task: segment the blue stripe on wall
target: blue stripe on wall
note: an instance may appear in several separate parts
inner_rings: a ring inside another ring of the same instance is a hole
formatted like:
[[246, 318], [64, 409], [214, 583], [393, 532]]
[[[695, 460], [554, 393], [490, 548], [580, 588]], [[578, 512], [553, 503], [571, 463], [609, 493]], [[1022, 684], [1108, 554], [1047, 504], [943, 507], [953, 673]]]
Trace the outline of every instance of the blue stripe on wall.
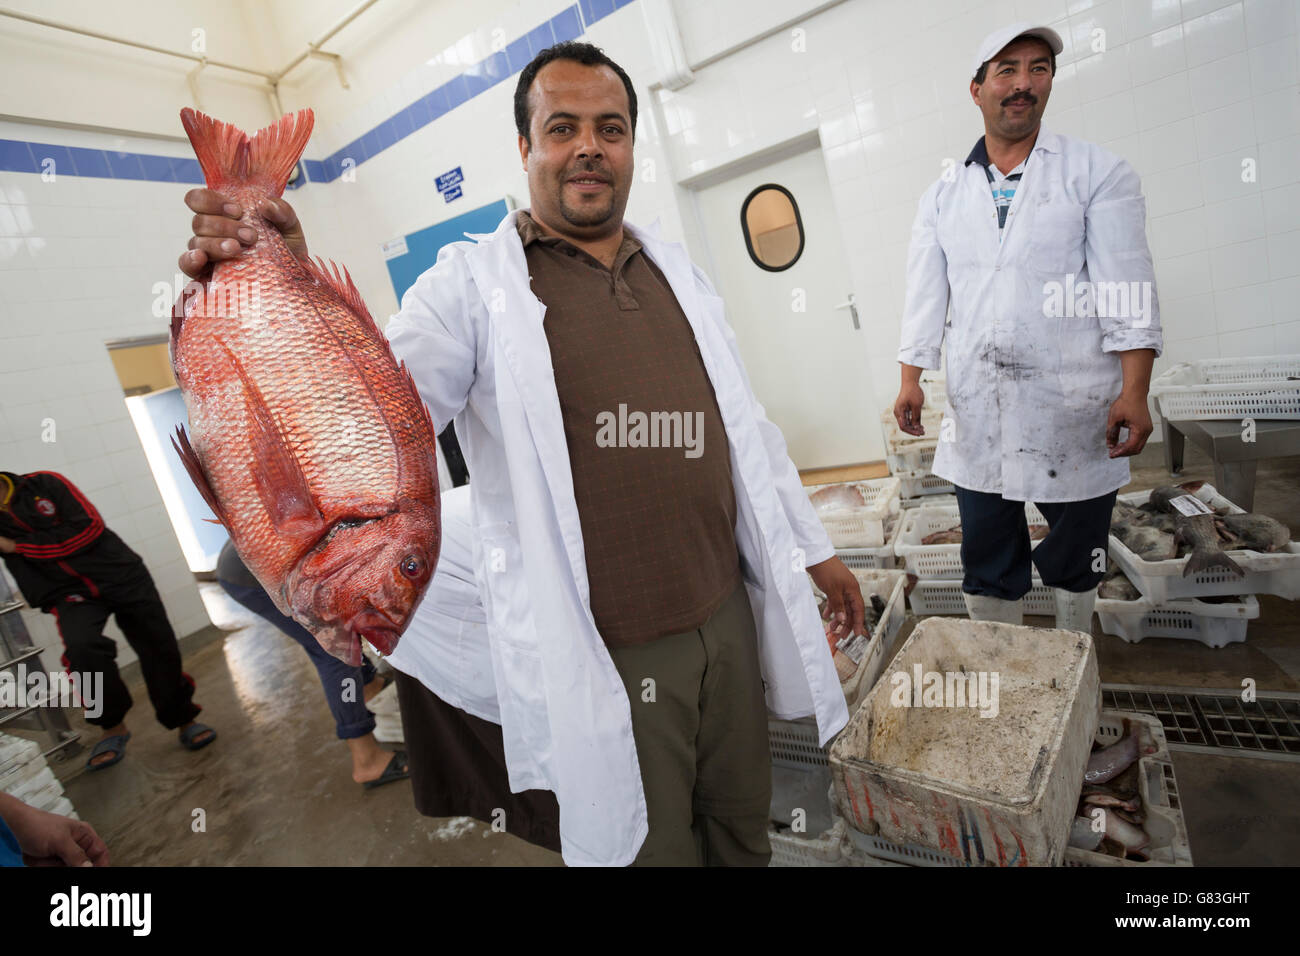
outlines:
[[[322, 160], [304, 160], [300, 165], [301, 176], [290, 188], [296, 189], [308, 182], [331, 182], [343, 173], [345, 159], [357, 166], [485, 91], [518, 74], [538, 52], [556, 43], [577, 39], [593, 24], [634, 0], [580, 0], [506, 47], [469, 66], [464, 72], [382, 122], [351, 143]], [[205, 182], [197, 160], [22, 141], [0, 139], [0, 171], [40, 173], [50, 168], [56, 175], [200, 184]]]

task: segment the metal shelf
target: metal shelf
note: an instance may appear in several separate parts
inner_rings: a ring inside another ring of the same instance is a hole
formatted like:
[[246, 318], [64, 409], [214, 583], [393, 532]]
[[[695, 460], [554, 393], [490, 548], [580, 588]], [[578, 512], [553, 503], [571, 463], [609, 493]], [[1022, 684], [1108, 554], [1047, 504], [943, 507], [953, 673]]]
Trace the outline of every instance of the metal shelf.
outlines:
[[[14, 594], [5, 575], [0, 572], [0, 650], [5, 658], [0, 664], [0, 670], [30, 661], [40, 670], [46, 670], [40, 658], [41, 650], [33, 642], [21, 615], [9, 618], [12, 613], [24, 609], [26, 605]], [[36, 705], [20, 708], [5, 708], [0, 715], [0, 727], [30, 716], [35, 718], [40, 730], [48, 736], [50, 745], [42, 750], [45, 755], [57, 754], [60, 759], [80, 751], [79, 734], [71, 729], [64, 711], [60, 708]]]

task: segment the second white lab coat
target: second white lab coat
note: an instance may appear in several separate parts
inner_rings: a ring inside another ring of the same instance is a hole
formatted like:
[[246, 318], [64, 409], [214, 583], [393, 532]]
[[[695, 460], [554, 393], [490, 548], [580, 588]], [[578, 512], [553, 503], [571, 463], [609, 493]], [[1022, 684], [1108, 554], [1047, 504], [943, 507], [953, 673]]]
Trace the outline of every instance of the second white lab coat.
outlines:
[[[922, 196], [912, 233], [898, 361], [928, 369], [939, 368], [941, 345], [947, 356], [947, 401], [932, 473], [965, 488], [1025, 501], [1056, 502], [1091, 499], [1129, 483], [1128, 458], [1109, 459], [1105, 438], [1108, 409], [1122, 388], [1119, 351], [1146, 348], [1162, 351], [1162, 338], [1152, 262], [1145, 235], [1145, 205], [1137, 175], [1128, 163], [1098, 146], [1040, 129], [999, 239], [998, 219], [984, 166], [972, 161], [941, 178]], [[1108, 316], [1082, 305], [1080, 294], [1092, 283], [1105, 291]]]
[[[551, 789], [558, 798], [563, 858], [570, 864], [631, 864], [647, 833], [646, 807], [625, 689], [591, 616], [583, 541], [559, 402], [543, 322], [545, 308], [531, 290], [524, 251], [511, 212], [493, 234], [443, 247], [436, 265], [416, 280], [386, 331], [395, 353], [408, 367], [439, 431], [453, 418], [469, 467], [476, 545], [475, 564], [486, 612], [511, 790]], [[688, 320], [716, 396], [729, 443], [738, 514], [736, 532], [741, 567], [757, 626], [768, 710], [779, 719], [815, 714], [822, 744], [846, 725], [848, 715], [804, 567], [831, 557], [833, 548], [808, 500], [779, 430], [767, 420], [749, 385], [722, 303], [681, 246], [625, 224], [666, 277]]]
[[501, 723], [491, 651], [474, 566], [470, 490], [468, 486], [445, 489], [440, 496], [441, 524], [441, 546], [435, 572], [399, 643], [387, 660], [392, 666], [413, 677], [448, 704], [489, 722]]

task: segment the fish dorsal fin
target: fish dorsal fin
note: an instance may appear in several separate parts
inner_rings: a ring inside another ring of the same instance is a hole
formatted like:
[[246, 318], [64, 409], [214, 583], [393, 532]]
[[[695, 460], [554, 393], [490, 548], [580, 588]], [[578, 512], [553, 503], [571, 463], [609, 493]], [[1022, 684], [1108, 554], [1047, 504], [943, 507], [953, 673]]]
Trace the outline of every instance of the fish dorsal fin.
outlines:
[[357, 315], [366, 331], [379, 341], [386, 343], [385, 339], [364, 302], [346, 267], [342, 267], [342, 273], [336, 263], [318, 257], [314, 260], [302, 262], [309, 275], [330, 288], [338, 295], [348, 309]]
[[178, 425], [172, 443], [197, 489], [216, 517], [216, 522], [230, 529], [224, 512], [215, 493], [212, 489], [205, 470], [186, 433], [184, 426]]
[[246, 407], [250, 416], [249, 435], [253, 453], [249, 467], [250, 475], [272, 523], [280, 533], [293, 536], [318, 537], [326, 530], [326, 522], [316, 503], [301, 467], [288, 442], [283, 428], [273, 414], [238, 358], [220, 339], [215, 339], [243, 384]]

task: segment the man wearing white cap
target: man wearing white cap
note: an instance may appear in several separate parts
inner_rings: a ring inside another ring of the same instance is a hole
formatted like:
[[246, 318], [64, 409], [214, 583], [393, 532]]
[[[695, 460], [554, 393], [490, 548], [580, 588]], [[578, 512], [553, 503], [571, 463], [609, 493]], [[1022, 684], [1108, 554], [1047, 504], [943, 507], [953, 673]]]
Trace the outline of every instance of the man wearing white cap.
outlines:
[[[947, 346], [947, 399], [932, 471], [955, 484], [963, 531], [964, 596], [972, 619], [1022, 622], [1020, 599], [1031, 587], [1031, 561], [1056, 597], [1057, 626], [1089, 632], [1097, 585], [1104, 572], [1110, 516], [1117, 490], [1130, 481], [1127, 457], [1141, 451], [1152, 428], [1146, 401], [1152, 364], [1163, 346], [1151, 259], [1145, 236], [1145, 206], [1137, 174], [1126, 161], [1093, 144], [1050, 132], [1041, 125], [1063, 41], [1053, 29], [1021, 23], [996, 31], [983, 40], [972, 66], [971, 97], [983, 114], [985, 131], [962, 165], [943, 175], [922, 197], [913, 229], [899, 355], [902, 383], [894, 411], [901, 429], [922, 435], [920, 370], [939, 368], [941, 346]], [[1031, 552], [1023, 502], [1035, 502], [1051, 531]]]

